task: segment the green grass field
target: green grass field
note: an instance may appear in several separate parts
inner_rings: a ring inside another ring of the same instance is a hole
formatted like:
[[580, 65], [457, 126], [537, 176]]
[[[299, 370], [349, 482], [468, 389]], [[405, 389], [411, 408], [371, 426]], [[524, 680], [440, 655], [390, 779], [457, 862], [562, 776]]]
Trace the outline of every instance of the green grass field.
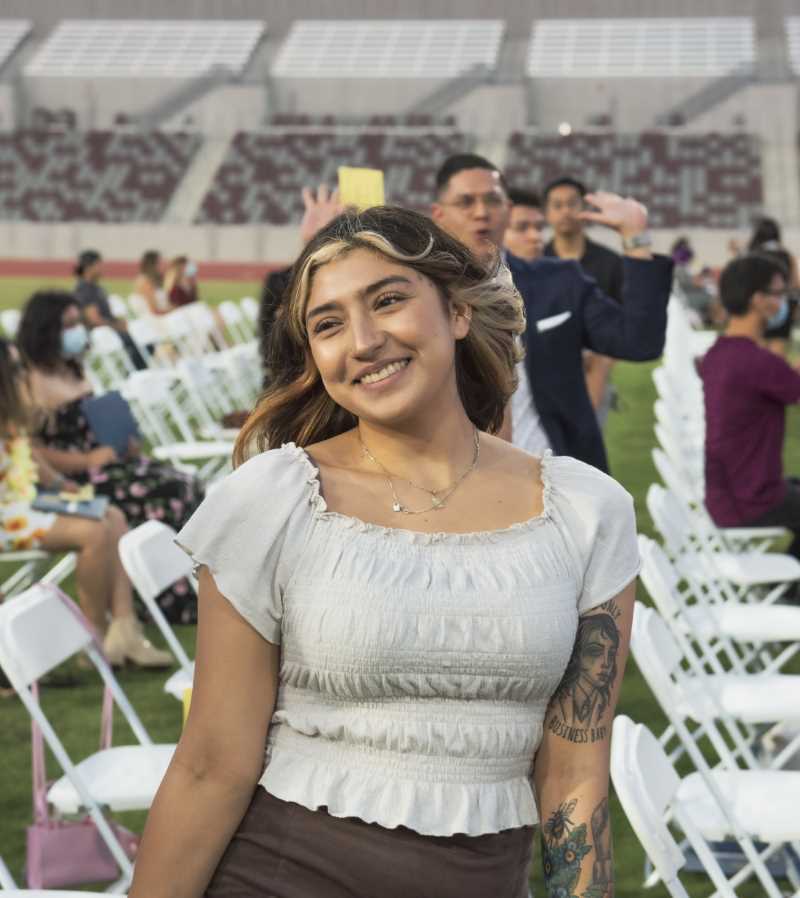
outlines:
[[[41, 278], [19, 277], [19, 278], [0, 278], [0, 310], [8, 308], [20, 308], [35, 291], [45, 289], [71, 290], [74, 285], [74, 278]], [[248, 295], [258, 297], [260, 293], [260, 283], [244, 281], [201, 281], [199, 287], [201, 298], [209, 303], [216, 304], [226, 299], [238, 299]], [[126, 298], [131, 291], [132, 281], [110, 279], [103, 281], [103, 285], [109, 293], [116, 293]]]
[[[612, 414], [607, 429], [607, 441], [613, 472], [635, 497], [640, 531], [655, 536], [644, 502], [646, 489], [656, 476], [649, 453], [654, 444], [652, 407], [655, 397], [651, 376], [652, 365], [618, 364], [614, 376], [622, 398], [623, 410]], [[29, 721], [20, 703], [14, 698], [0, 700], [0, 756], [3, 760], [0, 793], [0, 852], [20, 882], [24, 861], [25, 827], [31, 821]], [[100, 689], [95, 675], [72, 667], [65, 669], [63, 686], [54, 684], [43, 690], [43, 704], [73, 757], [81, 757], [96, 748], [99, 735]], [[164, 674], [123, 670], [119, 679], [155, 741], [174, 742], [180, 733], [180, 707], [161, 691]], [[643, 854], [616, 801], [613, 808], [618, 898], [632, 898], [641, 894]], [[633, 663], [629, 663], [618, 711], [647, 724], [658, 734], [666, 723]], [[220, 283], [204, 285], [203, 296], [211, 302], [257, 293], [257, 284]], [[19, 305], [39, 284], [26, 278], [0, 285], [0, 308]], [[800, 444], [797, 415], [790, 418], [786, 460], [790, 470], [800, 470]], [[704, 877], [689, 874], [684, 878], [692, 898], [709, 895], [712, 889]], [[738, 891], [742, 898], [759, 898], [764, 892], [756, 883]], [[123, 815], [122, 821], [136, 830], [143, 824], [144, 814]], [[177, 628], [182, 642], [192, 650], [193, 628]], [[534, 886], [537, 896], [543, 895], [537, 859], [534, 869]], [[129, 284], [110, 282], [107, 287], [126, 294]], [[666, 897], [666, 890], [661, 885], [647, 893], [655, 898]], [[117, 730], [117, 738], [123, 741], [132, 737], [121, 724]], [[77, 685], [67, 685], [70, 678], [77, 679]]]

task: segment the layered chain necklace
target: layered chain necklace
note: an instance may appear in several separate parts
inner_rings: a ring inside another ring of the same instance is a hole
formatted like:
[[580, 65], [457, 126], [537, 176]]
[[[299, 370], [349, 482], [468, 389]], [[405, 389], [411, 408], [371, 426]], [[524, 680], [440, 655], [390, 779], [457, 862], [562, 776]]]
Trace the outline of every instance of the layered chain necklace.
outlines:
[[[442, 489], [432, 490], [409, 479], [396, 477], [373, 455], [364, 442], [359, 432], [359, 439], [364, 455], [383, 472], [392, 494], [393, 499], [392, 508], [393, 512], [410, 515], [416, 515], [438, 510], [446, 507], [446, 503], [463, 481], [477, 466], [480, 454], [480, 445], [478, 428], [474, 429], [474, 452], [472, 462], [452, 483]], [[427, 493], [431, 496], [431, 506], [418, 510], [412, 509], [402, 503], [398, 496], [395, 485], [394, 480], [402, 480], [417, 490]]]

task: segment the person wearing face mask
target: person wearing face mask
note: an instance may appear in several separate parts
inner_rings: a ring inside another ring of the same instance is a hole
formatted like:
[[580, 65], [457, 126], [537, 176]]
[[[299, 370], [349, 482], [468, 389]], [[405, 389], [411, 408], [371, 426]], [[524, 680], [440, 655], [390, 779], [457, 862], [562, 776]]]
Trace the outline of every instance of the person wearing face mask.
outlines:
[[732, 260], [722, 272], [719, 284], [721, 301], [730, 318], [725, 329], [698, 366], [703, 381], [706, 423], [705, 455], [706, 505], [713, 520], [720, 526], [785, 526], [795, 534], [789, 552], [800, 559], [800, 481], [784, 476], [782, 460], [786, 407], [800, 402], [800, 371], [763, 345], [766, 329], [779, 327], [790, 315], [787, 294], [788, 272], [777, 258], [765, 253], [751, 253]]
[[[203, 487], [196, 478], [143, 454], [134, 440], [123, 457], [118, 457], [113, 447], [97, 444], [83, 409], [83, 400], [92, 395], [92, 387], [84, 376], [82, 357], [88, 346], [88, 336], [74, 295], [60, 292], [38, 292], [31, 297], [24, 308], [17, 337], [19, 349], [28, 367], [32, 401], [42, 414], [42, 421], [35, 435], [41, 455], [56, 471], [80, 483], [91, 483], [98, 495], [104, 495], [121, 510], [132, 528], [149, 519], [160, 520], [177, 530], [183, 525], [203, 498]], [[161, 595], [158, 602], [168, 618], [175, 622], [191, 623], [196, 619], [196, 601], [187, 584], [183, 581]]]
[[[80, 607], [102, 640], [107, 657], [116, 665], [128, 660], [141, 667], [169, 667], [173, 659], [171, 654], [154, 648], [144, 636], [135, 617], [131, 585], [119, 559], [118, 542], [128, 529], [123, 513], [109, 505], [103, 518], [96, 520], [33, 510], [38, 485], [54, 492], [63, 491], [74, 492], [78, 487], [48, 464], [27, 435], [32, 422], [27, 372], [20, 359], [17, 348], [4, 339], [0, 339], [0, 553], [42, 549], [53, 552], [77, 551], [76, 586]], [[78, 338], [71, 337], [67, 342], [78, 346]]]

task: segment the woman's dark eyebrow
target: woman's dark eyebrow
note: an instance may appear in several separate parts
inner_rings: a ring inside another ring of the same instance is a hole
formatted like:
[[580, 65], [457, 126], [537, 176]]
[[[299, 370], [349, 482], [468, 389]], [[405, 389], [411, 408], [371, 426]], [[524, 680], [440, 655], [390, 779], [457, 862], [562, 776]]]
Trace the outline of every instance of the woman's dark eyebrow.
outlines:
[[[397, 283], [412, 286], [411, 280], [403, 276], [397, 275], [393, 275], [382, 279], [371, 284], [359, 291], [359, 294], [363, 299], [391, 284]], [[334, 300], [319, 306], [310, 311], [307, 315], [306, 322], [317, 316], [340, 308], [340, 303]]]

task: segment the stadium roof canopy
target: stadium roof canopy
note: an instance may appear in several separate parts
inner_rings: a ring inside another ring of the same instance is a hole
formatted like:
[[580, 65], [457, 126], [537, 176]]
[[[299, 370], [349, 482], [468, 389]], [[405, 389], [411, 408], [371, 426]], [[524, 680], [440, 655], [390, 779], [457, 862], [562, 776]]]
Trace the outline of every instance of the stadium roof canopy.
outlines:
[[754, 64], [756, 56], [755, 25], [750, 17], [716, 17], [712, 18], [641, 18], [545, 19], [534, 22], [525, 71], [531, 77], [718, 77]]
[[785, 24], [787, 38], [789, 59], [792, 70], [795, 74], [800, 74], [800, 17], [786, 17]]
[[21, 19], [0, 19], [0, 69], [9, 60], [20, 43], [27, 35], [31, 31], [32, 25], [31, 20]]
[[25, 68], [26, 75], [49, 77], [165, 77], [178, 78], [195, 77], [216, 67], [224, 66], [235, 73], [242, 71], [266, 28], [265, 22], [255, 20], [118, 20], [73, 19], [62, 21], [51, 33]]
[[304, 78], [452, 78], [463, 74], [477, 65], [495, 68], [505, 26], [505, 21], [484, 19], [416, 20], [305, 20], [294, 23], [273, 64], [272, 74], [279, 77]]

